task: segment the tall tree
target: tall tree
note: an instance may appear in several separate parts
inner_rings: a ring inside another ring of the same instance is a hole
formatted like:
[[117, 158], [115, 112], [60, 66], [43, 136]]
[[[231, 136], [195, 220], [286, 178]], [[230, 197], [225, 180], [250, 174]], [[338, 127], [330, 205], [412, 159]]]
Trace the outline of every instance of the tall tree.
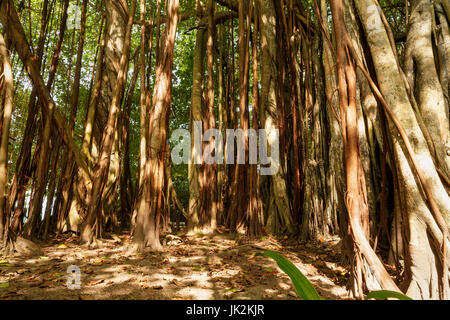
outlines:
[[1, 113], [3, 116], [1, 120], [0, 152], [0, 241], [2, 241], [8, 227], [9, 215], [6, 211], [7, 205], [6, 206], [7, 196], [6, 196], [8, 177], [8, 156], [9, 134], [11, 122], [11, 118], [14, 107], [14, 102], [13, 98], [14, 94], [13, 78], [9, 54], [4, 37], [0, 32], [0, 48], [1, 68], [4, 79], [2, 85], [1, 92], [4, 92], [3, 103], [1, 107]]
[[172, 82], [173, 54], [175, 43], [175, 39], [179, 17], [179, 0], [169, 0], [167, 4], [167, 9], [166, 26], [161, 41], [160, 55], [157, 61], [155, 79], [152, 102], [149, 118], [149, 147], [142, 192], [140, 196], [145, 197], [145, 201], [142, 201], [137, 213], [134, 237], [135, 249], [141, 251], [148, 246], [152, 250], [161, 250], [161, 246], [159, 238], [159, 223], [163, 208], [164, 176], [164, 165], [165, 155], [168, 151], [166, 142], [168, 126], [168, 120], [172, 99]]
[[[438, 101], [441, 96], [435, 86], [428, 87], [420, 84], [415, 88], [410, 88], [396, 60], [395, 49], [389, 39], [389, 30], [384, 25], [375, 1], [368, 0], [355, 3], [368, 43], [379, 88], [378, 99], [383, 101], [384, 110], [389, 120], [389, 131], [394, 144], [395, 164], [400, 181], [401, 204], [406, 215], [404, 223], [409, 233], [407, 253], [409, 257], [405, 259], [408, 276], [406, 281], [407, 293], [414, 298], [430, 299], [448, 297], [449, 279], [448, 281], [449, 252], [448, 225], [450, 209], [450, 198], [441, 179], [426, 140], [426, 135], [420, 125], [420, 114], [415, 111], [414, 96], [407, 94], [415, 91], [422, 100], [423, 108], [428, 108], [424, 103], [430, 97]], [[416, 40], [427, 35], [427, 24], [416, 30], [414, 18], [411, 22], [409, 41], [415, 41], [424, 47], [419, 50], [429, 50], [429, 42]], [[426, 2], [414, 2], [415, 17], [423, 16], [423, 20], [430, 17]], [[420, 56], [416, 56], [422, 69], [428, 60], [420, 60]], [[442, 140], [435, 137], [434, 143], [442, 142], [437, 148], [444, 148]], [[435, 74], [431, 69], [423, 77], [431, 77]], [[441, 131], [435, 125], [432, 130]], [[428, 90], [421, 96], [421, 90]]]
[[[261, 82], [261, 106], [264, 113], [264, 120], [263, 127], [266, 131], [268, 146], [271, 150], [275, 150], [277, 142], [274, 138], [276, 130], [280, 129], [281, 116], [276, 97], [277, 75], [277, 67], [276, 63], [277, 49], [276, 14], [274, 4], [272, 0], [261, 0], [261, 49], [262, 53], [261, 68], [262, 77]], [[269, 184], [269, 193], [266, 199], [266, 230], [274, 234], [286, 232], [295, 233], [295, 229], [290, 202], [288, 194], [288, 186], [286, 180], [286, 170], [281, 161], [274, 175], [269, 176], [268, 180]]]
[[137, 0], [132, 2], [127, 23], [125, 37], [124, 49], [120, 61], [120, 69], [117, 77], [117, 81], [114, 90], [114, 95], [109, 112], [108, 120], [102, 140], [101, 148], [96, 166], [94, 172], [94, 176], [92, 190], [87, 201], [88, 205], [88, 211], [86, 219], [82, 226], [81, 237], [81, 241], [90, 245], [95, 244], [96, 238], [95, 226], [101, 227], [101, 217], [102, 193], [106, 185], [108, 172], [110, 165], [110, 159], [116, 135], [117, 125], [117, 120], [123, 92], [127, 77], [127, 68], [131, 42], [131, 32]]

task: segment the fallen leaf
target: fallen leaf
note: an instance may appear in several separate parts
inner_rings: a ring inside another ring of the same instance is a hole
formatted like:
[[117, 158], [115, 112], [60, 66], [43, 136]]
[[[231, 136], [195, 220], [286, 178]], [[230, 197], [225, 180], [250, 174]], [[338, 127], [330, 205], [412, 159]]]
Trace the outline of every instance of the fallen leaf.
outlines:
[[0, 283], [0, 288], [5, 288], [9, 287], [9, 282], [5, 282], [7, 283]]
[[112, 232], [111, 237], [115, 242], [122, 242], [121, 238], [115, 234], [114, 235]]
[[204, 271], [205, 268], [201, 266], [195, 266], [191, 268], [193, 269], [191, 270], [198, 271]]
[[40, 283], [39, 288], [48, 288], [52, 286], [52, 284], [48, 282], [45, 282], [41, 284]]
[[88, 283], [87, 286], [91, 286], [99, 284], [105, 281], [103, 280], [105, 279], [101, 279], [99, 280], [94, 280]]

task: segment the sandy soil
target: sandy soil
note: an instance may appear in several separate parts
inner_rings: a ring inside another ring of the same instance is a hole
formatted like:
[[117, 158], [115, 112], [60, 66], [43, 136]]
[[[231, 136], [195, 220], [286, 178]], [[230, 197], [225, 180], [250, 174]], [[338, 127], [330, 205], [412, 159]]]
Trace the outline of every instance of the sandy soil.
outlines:
[[[39, 244], [42, 250], [41, 256], [0, 257], [0, 299], [189, 299], [298, 299], [289, 277], [278, 268], [275, 262], [268, 258], [254, 255], [261, 248], [278, 251], [291, 260], [314, 285], [321, 296], [328, 299], [348, 299], [345, 284], [347, 280], [347, 270], [338, 263], [341, 256], [337, 239], [322, 240], [312, 243], [300, 244], [296, 241], [265, 237], [253, 245], [241, 244], [240, 238], [230, 234], [221, 234], [213, 236], [196, 237], [168, 235], [162, 240], [165, 244], [165, 251], [160, 253], [130, 254], [127, 249], [130, 241], [128, 235], [116, 236], [102, 240], [103, 246], [98, 249], [88, 249], [78, 245], [76, 236], [54, 238], [47, 242]], [[70, 265], [79, 266], [81, 273], [81, 282], [80, 289], [68, 289], [67, 281], [70, 276], [67, 271]]]

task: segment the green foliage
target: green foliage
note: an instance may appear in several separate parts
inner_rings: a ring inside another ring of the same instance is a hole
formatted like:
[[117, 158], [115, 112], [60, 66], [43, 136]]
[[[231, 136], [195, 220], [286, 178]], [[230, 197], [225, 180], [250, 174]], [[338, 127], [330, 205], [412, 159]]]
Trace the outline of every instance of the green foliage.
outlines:
[[[319, 296], [311, 283], [294, 264], [282, 255], [274, 251], [265, 251], [256, 254], [255, 256], [265, 256], [271, 258], [276, 261], [279, 267], [289, 276], [293, 283], [297, 293], [302, 299], [307, 300], [325, 300]], [[371, 299], [382, 300], [386, 300], [390, 298], [394, 298], [400, 300], [414, 300], [407, 296], [397, 292], [385, 290], [379, 291], [373, 291], [368, 294], [365, 299], [367, 300]]]
[[407, 296], [400, 293], [394, 291], [382, 290], [380, 291], [373, 291], [368, 294], [365, 299], [367, 300], [370, 299], [382, 300], [386, 300], [389, 298], [395, 298], [399, 300], [413, 300], [413, 299]]
[[7, 283], [0, 283], [0, 288], [8, 288], [9, 286], [9, 282], [5, 282]]
[[276, 261], [278, 265], [291, 279], [293, 283], [297, 293], [302, 299], [307, 300], [323, 300], [316, 291], [313, 286], [309, 281], [295, 265], [279, 253], [272, 251], [266, 251], [255, 254], [265, 256], [271, 258]]

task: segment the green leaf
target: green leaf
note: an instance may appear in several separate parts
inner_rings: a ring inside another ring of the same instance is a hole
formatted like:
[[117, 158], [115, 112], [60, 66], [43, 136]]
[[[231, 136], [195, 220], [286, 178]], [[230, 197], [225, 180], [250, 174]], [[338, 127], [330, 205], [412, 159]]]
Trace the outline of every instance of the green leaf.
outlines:
[[200, 266], [194, 266], [193, 265], [192, 270], [197, 271], [204, 271], [204, 267]]
[[381, 291], [373, 291], [368, 294], [365, 299], [367, 300], [370, 299], [382, 300], [386, 300], [389, 298], [395, 298], [399, 300], [413, 300], [413, 299], [407, 296], [397, 292], [393, 291], [383, 290], [379, 290]]
[[7, 283], [0, 283], [0, 288], [5, 288], [9, 287], [9, 282], [5, 282]]
[[10, 263], [6, 260], [0, 260], [0, 266], [10, 266]]
[[276, 261], [281, 270], [283, 270], [291, 279], [293, 283], [297, 293], [302, 299], [307, 300], [323, 300], [316, 291], [312, 285], [309, 281], [295, 265], [279, 253], [272, 251], [266, 251], [255, 254], [264, 256], [271, 258]]

